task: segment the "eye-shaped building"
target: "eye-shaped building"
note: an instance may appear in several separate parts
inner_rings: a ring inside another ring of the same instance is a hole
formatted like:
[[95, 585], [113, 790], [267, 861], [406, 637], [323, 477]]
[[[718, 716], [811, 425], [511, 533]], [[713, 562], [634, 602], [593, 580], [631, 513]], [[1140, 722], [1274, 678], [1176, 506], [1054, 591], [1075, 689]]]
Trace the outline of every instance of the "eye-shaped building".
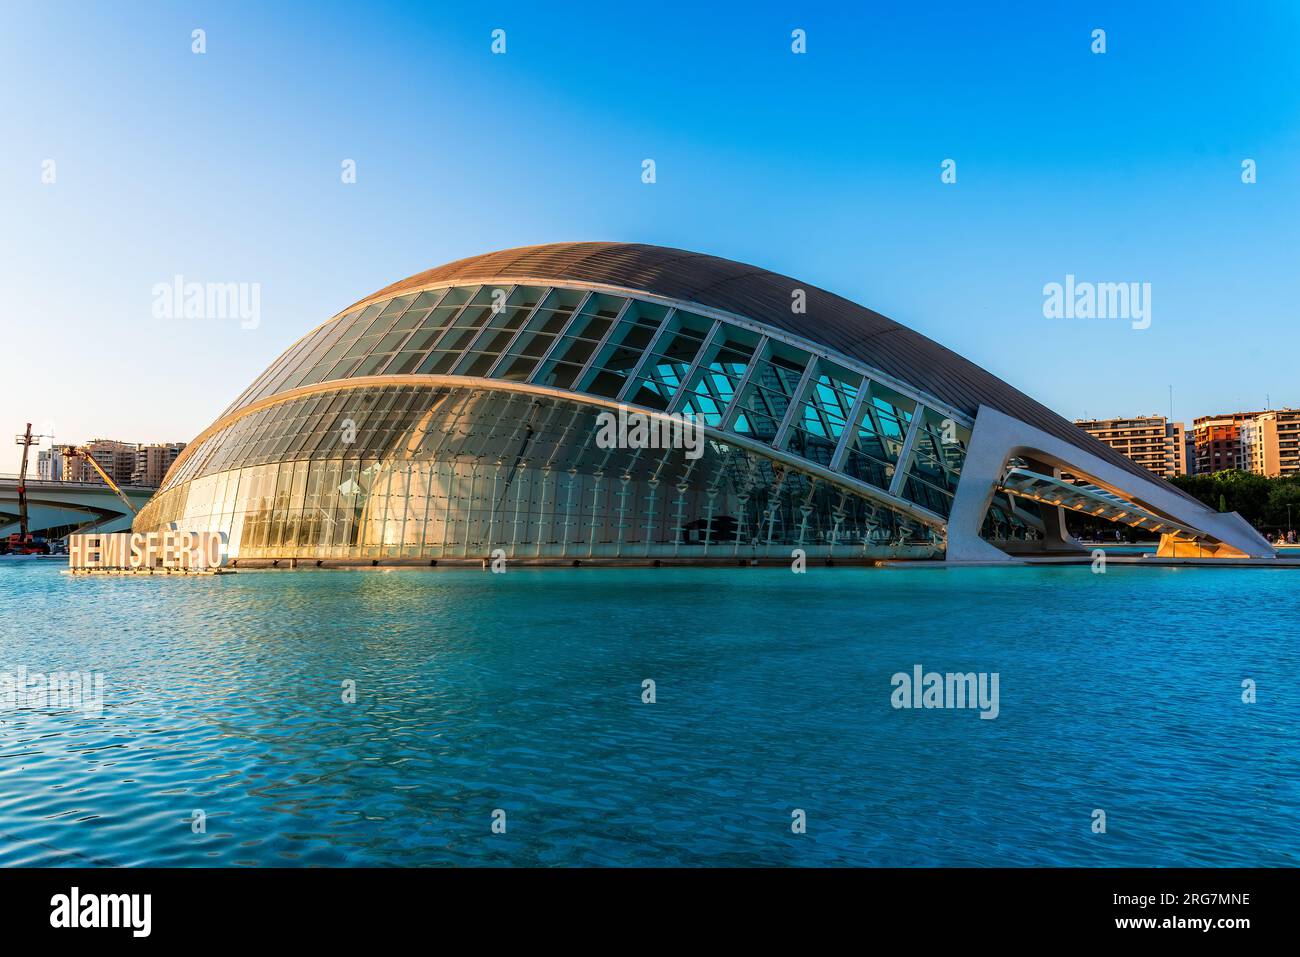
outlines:
[[[565, 243], [514, 249], [468, 258], [413, 276], [362, 300], [299, 339], [186, 448], [133, 526], [137, 532], [176, 528], [226, 532], [234, 564], [477, 562], [494, 556], [540, 563], [789, 561], [797, 548], [811, 560], [861, 561], [891, 558], [1004, 561], [1016, 554], [1079, 549], [1064, 531], [1063, 508], [1142, 528], [1161, 537], [1161, 554], [1271, 558], [1273, 549], [1237, 515], [1215, 513], [987, 372], [912, 330], [833, 294], [756, 267], [677, 249], [614, 243]], [[704, 440], [691, 449], [641, 441], [601, 441], [601, 413], [621, 411], [659, 421], [684, 417], [702, 424]]]

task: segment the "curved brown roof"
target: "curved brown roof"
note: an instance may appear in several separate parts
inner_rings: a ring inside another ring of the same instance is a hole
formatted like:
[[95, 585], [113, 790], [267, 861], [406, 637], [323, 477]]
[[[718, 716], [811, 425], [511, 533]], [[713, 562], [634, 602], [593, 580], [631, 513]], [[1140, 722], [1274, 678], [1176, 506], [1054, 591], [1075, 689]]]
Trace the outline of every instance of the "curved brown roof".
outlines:
[[[527, 278], [611, 285], [691, 302], [741, 315], [829, 347], [921, 389], [973, 418], [983, 403], [1052, 434], [1146, 479], [1159, 478], [984, 369], [930, 339], [882, 315], [835, 294], [759, 267], [677, 248], [609, 242], [570, 242], [520, 247], [465, 258], [422, 272], [389, 286], [361, 301], [387, 298], [421, 286], [445, 282], [484, 281], [496, 278]], [[790, 309], [795, 288], [805, 290], [807, 311], [799, 315]]]

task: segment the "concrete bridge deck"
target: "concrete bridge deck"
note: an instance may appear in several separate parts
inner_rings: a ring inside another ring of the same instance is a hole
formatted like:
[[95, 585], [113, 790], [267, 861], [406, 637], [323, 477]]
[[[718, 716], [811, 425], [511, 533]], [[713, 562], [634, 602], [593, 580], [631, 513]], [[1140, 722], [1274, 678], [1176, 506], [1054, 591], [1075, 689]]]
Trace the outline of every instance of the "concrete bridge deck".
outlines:
[[[129, 531], [133, 515], [110, 488], [100, 483], [42, 481], [28, 477], [26, 484], [30, 530], [34, 535], [43, 535], [48, 530], [74, 526], [78, 532], [98, 531], [107, 532]], [[0, 537], [19, 532], [18, 475], [0, 475]], [[151, 487], [127, 486], [122, 489], [137, 510], [143, 507], [157, 490]]]

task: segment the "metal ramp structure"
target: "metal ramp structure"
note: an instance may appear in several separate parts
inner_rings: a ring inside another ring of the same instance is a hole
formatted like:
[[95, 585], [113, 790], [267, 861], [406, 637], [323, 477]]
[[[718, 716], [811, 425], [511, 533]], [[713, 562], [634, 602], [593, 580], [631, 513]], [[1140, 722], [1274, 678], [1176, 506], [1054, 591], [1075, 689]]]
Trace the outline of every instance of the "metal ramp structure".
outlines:
[[1078, 484], [1020, 467], [1011, 467], [1003, 478], [999, 487], [1010, 494], [1051, 506], [1056, 506], [1103, 519], [1143, 529], [1155, 534], [1178, 534], [1192, 538], [1199, 537], [1200, 533], [1192, 527], [1151, 511], [1095, 485], [1083, 483]]

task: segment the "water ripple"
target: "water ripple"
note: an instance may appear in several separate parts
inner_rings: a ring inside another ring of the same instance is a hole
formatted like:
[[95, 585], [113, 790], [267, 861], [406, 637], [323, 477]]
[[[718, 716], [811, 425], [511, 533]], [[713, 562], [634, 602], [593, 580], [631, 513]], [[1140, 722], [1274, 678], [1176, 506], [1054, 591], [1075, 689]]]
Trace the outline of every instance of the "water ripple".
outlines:
[[[255, 573], [204, 579], [69, 579], [47, 564], [0, 570], [0, 671], [104, 673], [103, 714], [48, 709], [0, 709], [0, 864], [34, 866], [634, 865], [1300, 865], [1300, 790], [1295, 715], [1297, 579], [1288, 570], [1088, 569], [825, 569], [798, 576], [772, 569], [513, 570], [502, 577], [474, 571]], [[928, 670], [999, 672], [1001, 716], [986, 722], [971, 711], [891, 709], [889, 676], [919, 663]], [[1258, 702], [1241, 702], [1242, 679], [1257, 681]], [[807, 833], [791, 833], [791, 811], [806, 811]], [[1107, 833], [1091, 833], [1094, 808], [1107, 813]], [[645, 678], [656, 681], [656, 703], [640, 702]], [[506, 834], [491, 832], [494, 810], [507, 812]], [[355, 682], [356, 704], [343, 703], [344, 682]]]

